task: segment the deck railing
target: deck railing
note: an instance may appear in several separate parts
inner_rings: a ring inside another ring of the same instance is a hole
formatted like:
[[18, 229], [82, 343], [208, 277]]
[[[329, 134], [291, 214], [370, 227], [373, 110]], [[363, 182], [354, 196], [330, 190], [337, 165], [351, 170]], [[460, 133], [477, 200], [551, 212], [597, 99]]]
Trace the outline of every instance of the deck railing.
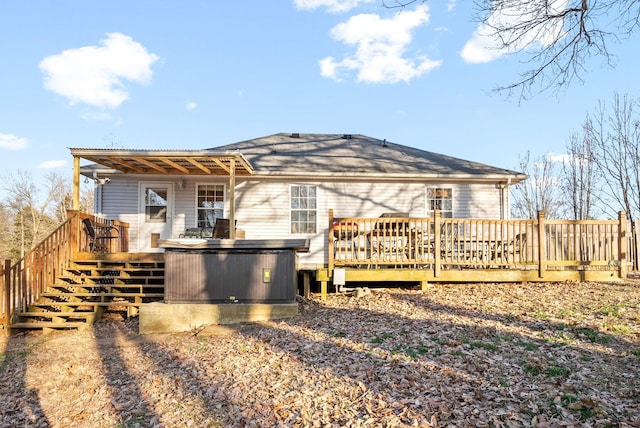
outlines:
[[627, 248], [631, 247], [625, 214], [620, 212], [618, 220], [546, 220], [542, 211], [536, 219], [518, 220], [457, 219], [442, 218], [438, 212], [430, 218], [387, 217], [365, 218], [336, 218], [329, 210], [328, 265], [330, 273], [334, 267], [403, 267], [433, 269], [436, 278], [441, 270], [459, 268], [538, 270], [542, 278], [545, 271], [560, 270], [604, 270], [615, 271], [617, 277], [626, 278], [629, 259]]
[[16, 313], [25, 310], [38, 299], [39, 295], [55, 282], [56, 277], [68, 266], [69, 261], [74, 259], [79, 252], [85, 252], [89, 251], [87, 234], [82, 224], [82, 218], [89, 218], [99, 227], [111, 226], [118, 231], [120, 237], [110, 250], [114, 252], [128, 251], [128, 224], [123, 222], [101, 219], [94, 216], [76, 211], [68, 211], [68, 219], [56, 229], [22, 258], [14, 263], [7, 259], [0, 268], [0, 321], [7, 331]]

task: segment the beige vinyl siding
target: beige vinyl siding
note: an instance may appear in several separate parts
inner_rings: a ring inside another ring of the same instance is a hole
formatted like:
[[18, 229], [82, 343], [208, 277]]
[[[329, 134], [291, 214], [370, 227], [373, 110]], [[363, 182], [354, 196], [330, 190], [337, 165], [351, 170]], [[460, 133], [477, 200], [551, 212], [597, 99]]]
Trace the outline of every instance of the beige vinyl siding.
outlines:
[[326, 183], [321, 186], [325, 188], [326, 198], [319, 203], [325, 204], [325, 212], [330, 208], [334, 208], [334, 215], [340, 217], [376, 217], [385, 212], [401, 212], [408, 213], [412, 217], [426, 217], [426, 189], [431, 187], [436, 188], [451, 188], [453, 192], [453, 216], [461, 218], [500, 218], [500, 191], [494, 184], [472, 183], [371, 183], [343, 182], [341, 183]]
[[500, 201], [500, 191], [495, 184], [475, 183], [456, 183], [458, 184], [448, 186], [439, 184], [437, 187], [451, 187], [453, 190], [453, 216], [457, 218], [474, 218], [499, 219], [501, 214]]
[[[110, 182], [102, 186], [102, 213], [105, 217], [129, 223], [129, 241], [130, 251], [134, 252], [138, 252], [138, 204], [139, 182], [137, 178], [133, 176], [129, 176], [125, 177], [117, 175], [113, 175]], [[95, 196], [98, 197], [97, 191]]]
[[[250, 180], [242, 181], [236, 181], [236, 211], [237, 227], [246, 231], [246, 239], [272, 239], [305, 238], [310, 240], [310, 252], [299, 254], [299, 262], [305, 264], [324, 264], [326, 224], [327, 215], [324, 186], [317, 182], [305, 181], [273, 181], [263, 182]], [[317, 185], [318, 218], [316, 234], [290, 234], [290, 187], [295, 184]]]
[[425, 187], [423, 183], [347, 182], [328, 182], [322, 184], [325, 197], [321, 202], [323, 206], [325, 223], [327, 217], [328, 209], [332, 208], [336, 217], [377, 217], [386, 212], [402, 212], [414, 217], [421, 217], [425, 215], [424, 191]]
[[[393, 182], [327, 181], [323, 182], [300, 180], [291, 181], [259, 180], [236, 178], [236, 204], [235, 215], [238, 228], [245, 231], [246, 239], [281, 239], [306, 237], [310, 240], [310, 252], [299, 254], [299, 265], [310, 266], [325, 264], [327, 259], [326, 246], [328, 223], [328, 210], [333, 208], [335, 217], [377, 217], [386, 212], [406, 212], [412, 217], [424, 217], [426, 213], [426, 187], [440, 187], [453, 189], [453, 216], [464, 218], [500, 218], [500, 190], [494, 184]], [[139, 182], [175, 181], [174, 201], [173, 236], [177, 237], [185, 228], [196, 226], [196, 184], [221, 184], [225, 186], [225, 217], [229, 216], [229, 191], [228, 180], [197, 178], [184, 178], [184, 187], [181, 191], [177, 185], [179, 177], [155, 176], [132, 176], [122, 177], [114, 175], [112, 181], [103, 187], [103, 212], [105, 216], [128, 222], [130, 226], [130, 251], [138, 251], [138, 196]], [[290, 188], [292, 184], [317, 185], [317, 233], [308, 235], [290, 235]]]
[[[328, 210], [333, 209], [336, 217], [377, 217], [386, 212], [405, 212], [414, 217], [422, 217], [426, 215], [426, 183], [380, 182], [333, 181], [321, 182], [308, 181], [276, 182], [243, 181], [237, 182], [236, 193], [236, 216], [238, 227], [245, 230], [247, 239], [291, 238], [289, 226], [289, 191], [291, 184], [309, 184], [318, 186], [318, 215], [317, 234], [303, 235], [310, 240], [310, 253], [299, 254], [299, 263], [306, 265], [323, 264], [327, 261], [326, 246], [328, 223]], [[436, 187], [451, 187], [454, 192], [454, 216], [459, 217], [476, 217], [499, 218], [499, 192], [493, 185], [475, 184], [446, 184], [438, 183]]]
[[139, 176], [131, 175], [125, 176], [113, 175], [111, 181], [103, 186], [103, 215], [108, 218], [115, 219], [129, 223], [129, 245], [131, 253], [139, 251], [139, 190], [140, 182], [174, 182], [174, 206], [172, 222], [172, 237], [176, 237], [195, 222], [195, 182], [185, 181], [185, 186], [183, 190], [179, 190], [177, 184], [179, 177], [157, 176]]
[[235, 210], [237, 223], [237, 228], [244, 230], [247, 239], [278, 239], [289, 238], [289, 182], [274, 182], [240, 181], [236, 180], [236, 206]]

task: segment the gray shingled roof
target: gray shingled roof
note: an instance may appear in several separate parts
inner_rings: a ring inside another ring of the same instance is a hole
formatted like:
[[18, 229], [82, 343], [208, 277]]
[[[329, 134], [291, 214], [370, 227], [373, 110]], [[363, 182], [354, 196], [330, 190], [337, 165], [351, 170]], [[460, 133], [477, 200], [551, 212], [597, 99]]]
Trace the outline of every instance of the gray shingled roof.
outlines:
[[212, 148], [211, 150], [240, 151], [252, 166], [256, 175], [266, 175], [289, 176], [293, 175], [346, 176], [361, 176], [478, 179], [511, 179], [513, 183], [526, 179], [526, 175], [513, 171], [389, 142], [362, 135], [324, 134], [301, 134], [279, 133], [268, 136]]

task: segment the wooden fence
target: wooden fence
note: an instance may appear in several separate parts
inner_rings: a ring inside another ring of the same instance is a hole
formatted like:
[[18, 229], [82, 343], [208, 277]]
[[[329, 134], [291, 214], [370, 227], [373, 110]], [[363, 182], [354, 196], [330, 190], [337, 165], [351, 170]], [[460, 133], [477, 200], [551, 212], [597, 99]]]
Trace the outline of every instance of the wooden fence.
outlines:
[[80, 252], [88, 252], [90, 239], [84, 226], [81, 219], [90, 218], [98, 229], [102, 227], [114, 227], [121, 238], [113, 248], [114, 251], [128, 251], [128, 224], [121, 222], [97, 218], [94, 216], [76, 211], [68, 211], [68, 219], [56, 229], [22, 258], [14, 263], [6, 259], [0, 269], [0, 322], [8, 332], [8, 326], [13, 320], [15, 313], [25, 310], [38, 299], [39, 295], [55, 282], [56, 278]]
[[[388, 217], [384, 218], [336, 218], [331, 209], [329, 213], [328, 266], [327, 276], [331, 276], [334, 268], [350, 268], [364, 270], [392, 268], [405, 270], [418, 269], [429, 271], [425, 278], [438, 279], [445, 270], [483, 270], [484, 274], [474, 273], [476, 280], [495, 281], [506, 276], [494, 274], [498, 271], [536, 271], [520, 276], [525, 279], [536, 277], [554, 280], [553, 272], [561, 271], [590, 272], [608, 272], [601, 277], [624, 279], [629, 269], [635, 269], [636, 242], [623, 212], [617, 220], [547, 220], [541, 211], [538, 218], [525, 220], [499, 220], [442, 218], [438, 212], [431, 218]], [[597, 278], [595, 273], [574, 275], [576, 279]], [[556, 276], [564, 278], [568, 275]]]

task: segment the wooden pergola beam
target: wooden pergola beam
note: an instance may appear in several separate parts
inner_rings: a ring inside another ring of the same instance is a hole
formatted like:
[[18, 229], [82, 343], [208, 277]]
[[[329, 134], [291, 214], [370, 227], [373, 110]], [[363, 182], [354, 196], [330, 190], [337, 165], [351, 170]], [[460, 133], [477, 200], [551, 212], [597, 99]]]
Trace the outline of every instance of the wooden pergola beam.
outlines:
[[[145, 171], [129, 162], [127, 162], [121, 159], [119, 159], [109, 158], [110, 162], [120, 165], [126, 168], [126, 169], [140, 173], [144, 173]], [[101, 163], [98, 160], [97, 163]]]
[[208, 174], [212, 174], [213, 172], [212, 170], [203, 165], [198, 160], [191, 158], [186, 158], [187, 161], [204, 172]]
[[149, 167], [159, 172], [164, 173], [168, 173], [168, 170], [152, 162], [140, 157], [133, 157], [132, 159], [136, 160], [136, 161], [148, 166]]
[[167, 164], [171, 166], [179, 171], [183, 172], [185, 174], [190, 174], [190, 171], [186, 168], [167, 158], [160, 158], [162, 162]]

